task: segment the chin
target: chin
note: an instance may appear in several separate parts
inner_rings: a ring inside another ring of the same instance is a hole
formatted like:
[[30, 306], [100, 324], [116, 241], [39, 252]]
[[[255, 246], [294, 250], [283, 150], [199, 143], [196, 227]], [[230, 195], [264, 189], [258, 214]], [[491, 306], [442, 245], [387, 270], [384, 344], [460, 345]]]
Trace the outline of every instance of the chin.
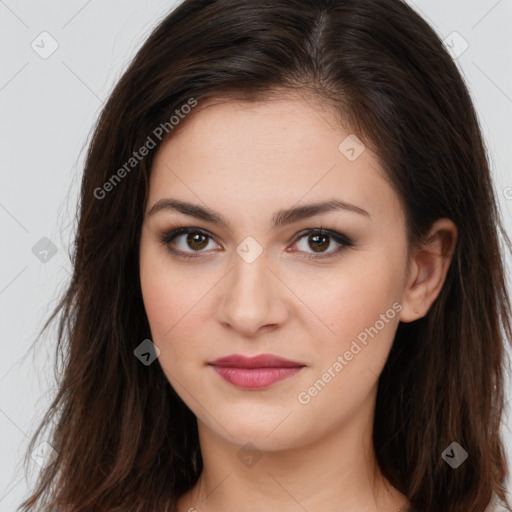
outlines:
[[303, 420], [297, 424], [297, 418], [291, 419], [297, 412], [290, 414], [291, 408], [283, 413], [282, 409], [265, 414], [261, 411], [257, 413], [241, 410], [236, 411], [232, 408], [227, 415], [218, 414], [213, 422], [211, 418], [201, 419], [207, 428], [226, 441], [240, 448], [250, 443], [262, 451], [277, 451], [289, 449], [314, 441], [314, 425], [308, 426]]

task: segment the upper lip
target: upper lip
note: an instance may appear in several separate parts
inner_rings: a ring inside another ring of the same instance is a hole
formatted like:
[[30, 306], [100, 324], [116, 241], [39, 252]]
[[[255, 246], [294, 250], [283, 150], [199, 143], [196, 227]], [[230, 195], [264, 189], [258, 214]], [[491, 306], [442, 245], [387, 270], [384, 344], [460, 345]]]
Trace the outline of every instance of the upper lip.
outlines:
[[226, 367], [241, 368], [281, 368], [285, 367], [289, 368], [306, 366], [305, 364], [298, 362], [289, 360], [270, 354], [263, 354], [252, 357], [247, 357], [242, 355], [235, 354], [223, 357], [222, 357], [208, 363], [209, 365]]

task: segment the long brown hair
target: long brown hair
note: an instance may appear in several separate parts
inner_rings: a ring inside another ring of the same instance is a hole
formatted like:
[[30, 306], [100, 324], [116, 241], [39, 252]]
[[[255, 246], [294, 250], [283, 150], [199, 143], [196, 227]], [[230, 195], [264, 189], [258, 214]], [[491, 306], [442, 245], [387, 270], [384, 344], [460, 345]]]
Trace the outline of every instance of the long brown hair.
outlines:
[[[25, 462], [51, 422], [55, 423], [47, 438], [58, 457], [40, 473], [37, 487], [21, 506], [23, 511], [44, 510], [73, 512], [173, 510], [178, 497], [194, 485], [203, 469], [195, 417], [172, 389], [159, 364], [143, 365], [133, 353], [143, 340], [151, 337], [140, 288], [138, 256], [142, 218], [146, 205], [151, 164], [162, 139], [187, 125], [186, 105], [218, 97], [254, 100], [291, 92], [317, 99], [337, 112], [341, 121], [375, 152], [400, 199], [407, 218], [407, 232], [410, 244], [420, 241], [437, 218], [451, 218], [458, 228], [458, 241], [443, 289], [425, 317], [411, 323], [400, 323], [393, 346], [379, 382], [373, 437], [378, 462], [385, 477], [421, 512], [482, 512], [494, 495], [506, 502], [504, 483], [508, 468], [499, 431], [504, 403], [503, 387], [507, 341], [511, 339], [511, 314], [500, 235], [510, 250], [511, 244], [503, 228], [492, 183], [486, 151], [472, 101], [460, 73], [433, 29], [404, 2], [393, 0], [185, 0], [156, 27], [115, 87], [95, 126], [85, 161], [73, 258], [74, 270], [71, 282], [43, 330], [59, 315], [57, 352], [62, 368], [56, 396], [30, 443]], [[456, 471], [443, 460], [442, 452], [455, 440], [470, 456]], [[179, 125], [169, 121], [174, 114], [180, 118]], [[143, 145], [150, 150], [141, 157]]]

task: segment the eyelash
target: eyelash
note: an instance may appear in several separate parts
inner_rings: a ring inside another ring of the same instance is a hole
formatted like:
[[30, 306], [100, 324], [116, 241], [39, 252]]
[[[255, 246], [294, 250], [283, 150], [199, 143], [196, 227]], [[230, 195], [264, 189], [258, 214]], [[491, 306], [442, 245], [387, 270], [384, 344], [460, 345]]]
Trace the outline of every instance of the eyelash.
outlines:
[[[332, 230], [321, 228], [308, 228], [298, 233], [295, 238], [293, 244], [297, 243], [301, 239], [311, 234], [318, 235], [328, 236], [340, 245], [334, 251], [327, 253], [320, 253], [316, 254], [310, 252], [308, 256], [302, 256], [302, 258], [310, 260], [315, 260], [331, 258], [339, 255], [344, 249], [356, 246], [349, 238], [342, 234]], [[159, 236], [161, 244], [162, 242], [173, 255], [183, 259], [188, 260], [202, 256], [201, 251], [187, 252], [181, 251], [171, 248], [170, 243], [178, 236], [184, 234], [201, 234], [208, 238], [213, 239], [211, 235], [205, 231], [199, 228], [187, 227], [180, 227], [171, 230]]]

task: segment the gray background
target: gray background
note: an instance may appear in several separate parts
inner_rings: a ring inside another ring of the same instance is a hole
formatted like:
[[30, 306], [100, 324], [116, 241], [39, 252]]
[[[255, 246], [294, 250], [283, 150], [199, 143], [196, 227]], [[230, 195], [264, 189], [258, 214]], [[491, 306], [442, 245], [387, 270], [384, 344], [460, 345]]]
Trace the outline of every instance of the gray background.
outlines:
[[[0, 42], [1, 56], [0, 79], [0, 166], [0, 225], [1, 231], [0, 308], [2, 336], [0, 348], [0, 512], [14, 512], [32, 483], [38, 466], [34, 465], [34, 475], [25, 476], [21, 462], [28, 440], [42, 416], [55, 389], [53, 380], [54, 332], [40, 341], [36, 352], [27, 352], [69, 278], [70, 264], [68, 249], [72, 236], [84, 152], [91, 128], [112, 87], [151, 30], [177, 2], [158, 0], [139, 2], [132, 0], [58, 0], [42, 2], [19, 0], [0, 0]], [[497, 190], [508, 232], [511, 226], [512, 183], [510, 141], [512, 129], [512, 43], [512, 0], [474, 0], [468, 1], [418, 0], [408, 2], [430, 23], [441, 37], [454, 42], [454, 51], [460, 53], [466, 40], [468, 48], [456, 59], [472, 93], [488, 147]], [[503, 427], [508, 454], [512, 462], [512, 435], [508, 419]], [[46, 236], [55, 247], [56, 253], [38, 253]], [[59, 46], [49, 57], [52, 44]], [[510, 382], [507, 400], [512, 398]], [[512, 259], [507, 255], [508, 270]], [[462, 38], [452, 35], [455, 30]]]

